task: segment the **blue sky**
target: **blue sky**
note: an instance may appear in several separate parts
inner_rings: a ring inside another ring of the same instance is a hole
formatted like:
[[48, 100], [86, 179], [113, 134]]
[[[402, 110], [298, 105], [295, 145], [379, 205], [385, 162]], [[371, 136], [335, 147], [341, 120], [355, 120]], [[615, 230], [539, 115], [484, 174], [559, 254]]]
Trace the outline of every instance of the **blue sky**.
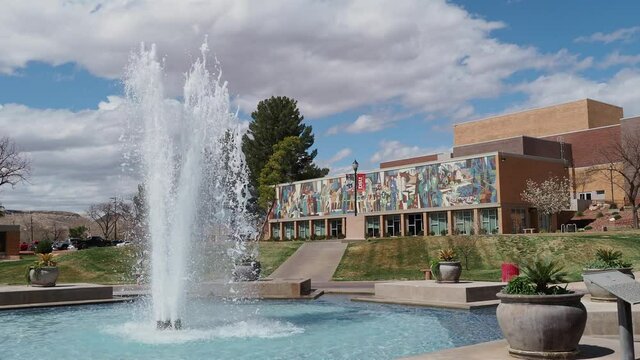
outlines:
[[[118, 165], [116, 110], [124, 91], [120, 79], [129, 54], [142, 42], [156, 43], [166, 62], [166, 88], [169, 97], [179, 97], [183, 76], [206, 35], [212, 52], [219, 60], [241, 118], [247, 120], [257, 101], [272, 95], [286, 95], [297, 99], [308, 124], [314, 127], [319, 164], [331, 167], [334, 172], [345, 171], [356, 157], [364, 169], [377, 168], [379, 161], [449, 150], [452, 141], [451, 124], [492, 115], [589, 97], [624, 106], [626, 116], [640, 114], [640, 20], [640, 3], [635, 1], [555, 1], [499, 0], [477, 1], [368, 1], [318, 2], [309, 0], [264, 2], [220, 1], [181, 4], [180, 15], [174, 16], [174, 3], [167, 1], [58, 2], [28, 3], [11, 0], [0, 5], [0, 33], [8, 34], [0, 39], [0, 135], [11, 136], [34, 160], [32, 184], [1, 191], [0, 199], [7, 207], [80, 209], [114, 192], [126, 192], [112, 176]], [[70, 179], [59, 168], [88, 169], [100, 175]], [[74, 199], [73, 192], [87, 193], [86, 199]], [[70, 158], [77, 150], [88, 158]], [[92, 164], [87, 154], [93, 154], [100, 165]]]

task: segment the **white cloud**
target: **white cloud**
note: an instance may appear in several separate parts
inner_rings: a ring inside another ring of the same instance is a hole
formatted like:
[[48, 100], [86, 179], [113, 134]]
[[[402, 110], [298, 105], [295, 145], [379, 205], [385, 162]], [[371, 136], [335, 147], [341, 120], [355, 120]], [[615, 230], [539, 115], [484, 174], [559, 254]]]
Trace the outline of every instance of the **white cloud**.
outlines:
[[359, 116], [353, 123], [347, 125], [343, 124], [337, 125], [329, 128], [326, 133], [329, 135], [334, 135], [344, 131], [351, 133], [359, 133], [376, 132], [392, 126], [397, 119], [391, 119], [384, 116], [364, 114]]
[[344, 159], [349, 156], [353, 153], [351, 149], [349, 148], [344, 148], [340, 150], [331, 158], [328, 161], [329, 165], [339, 161]]
[[375, 163], [406, 158], [417, 156], [446, 152], [450, 152], [450, 149], [445, 147], [433, 148], [424, 148], [417, 146], [410, 146], [396, 140], [382, 140], [379, 144], [379, 150], [374, 153], [370, 159], [370, 163]]
[[118, 106], [121, 100], [117, 97], [109, 97], [108, 101], [101, 103], [100, 109], [75, 112], [64, 110], [38, 110], [15, 104], [4, 104], [0, 109], [0, 127], [5, 135], [11, 137], [25, 154], [32, 159], [32, 173], [29, 183], [18, 185], [14, 188], [4, 187], [0, 190], [0, 200], [5, 207], [12, 209], [49, 209], [79, 211], [85, 210], [89, 204], [107, 200], [110, 195], [126, 195], [134, 189], [135, 180], [123, 173], [121, 167], [122, 159], [122, 147], [119, 139], [123, 131], [125, 113]]
[[607, 68], [613, 66], [621, 65], [628, 66], [634, 66], [640, 63], [640, 55], [628, 55], [620, 54], [617, 50], [607, 56], [603, 62], [600, 65], [601, 68]]
[[0, 7], [0, 49], [11, 49], [0, 53], [0, 72], [10, 73], [34, 60], [55, 64], [74, 62], [101, 77], [119, 78], [130, 53], [141, 41], [157, 43], [160, 54], [165, 56], [169, 94], [181, 94], [183, 75], [204, 37], [208, 35], [210, 47], [221, 63], [232, 92], [237, 94], [236, 103], [245, 111], [253, 110], [258, 100], [274, 95], [287, 95], [297, 99], [304, 114], [310, 118], [323, 116], [365, 105], [392, 102], [414, 110], [447, 114], [456, 112], [472, 99], [495, 97], [505, 91], [504, 80], [517, 71], [533, 68], [544, 69], [585, 66], [585, 62], [563, 50], [555, 54], [542, 54], [535, 48], [503, 43], [491, 37], [491, 32], [505, 25], [475, 17], [459, 7], [444, 0], [395, 2], [378, 0], [324, 1], [277, 0], [271, 1], [229, 0], [222, 1], [116, 0], [104, 3], [96, 1], [44, 1], [36, 3], [19, 0], [7, 0]]
[[588, 36], [583, 36], [579, 37], [574, 40], [576, 42], [601, 42], [606, 44], [618, 41], [629, 41], [633, 39], [636, 35], [640, 33], [640, 26], [634, 26], [636, 27], [622, 28], [610, 33], [597, 32]]
[[516, 108], [520, 109], [544, 106], [586, 98], [591, 98], [624, 107], [625, 116], [632, 116], [640, 113], [640, 93], [636, 90], [640, 88], [640, 69], [622, 69], [611, 78], [606, 81], [595, 81], [570, 73], [559, 73], [551, 75], [542, 76], [531, 82], [518, 85], [515, 90], [523, 92], [528, 96], [528, 100]]

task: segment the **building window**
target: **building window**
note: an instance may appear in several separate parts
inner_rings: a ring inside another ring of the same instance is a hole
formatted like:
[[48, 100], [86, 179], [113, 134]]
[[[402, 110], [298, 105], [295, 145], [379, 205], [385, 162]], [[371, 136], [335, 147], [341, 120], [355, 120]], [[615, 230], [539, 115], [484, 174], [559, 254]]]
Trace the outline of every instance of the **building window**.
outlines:
[[271, 225], [271, 237], [274, 239], [279, 240], [281, 236], [280, 235], [280, 224], [278, 223], [274, 223], [272, 224]]
[[544, 230], [545, 232], [549, 232], [550, 230], [551, 219], [551, 215], [549, 214], [540, 213], [539, 212], [538, 217], [539, 230]]
[[398, 236], [400, 235], [401, 223], [401, 216], [399, 215], [387, 215], [389, 216], [385, 216], [385, 225], [386, 225], [385, 229], [386, 233], [385, 236]]
[[319, 236], [324, 236], [326, 235], [325, 222], [324, 220], [314, 220], [313, 225], [314, 235]]
[[295, 229], [294, 222], [288, 222], [284, 224], [284, 239], [286, 239], [291, 240], [295, 238]]
[[448, 227], [447, 212], [433, 212], [429, 214], [429, 221], [430, 235], [443, 235], [443, 236], [448, 234]]
[[459, 211], [454, 211], [454, 234], [472, 235], [474, 233], [473, 226], [474, 228], [473, 219], [473, 215], [471, 210], [463, 210]]
[[407, 234], [411, 236], [424, 235], [423, 228], [423, 218], [422, 214], [409, 214], [406, 216], [407, 220]]
[[7, 237], [7, 233], [5, 232], [0, 232], [0, 253], [6, 253], [6, 249], [7, 245], [6, 246]]
[[380, 217], [378, 216], [369, 216], [371, 217], [366, 217], [366, 233], [368, 237], [379, 237], [380, 235]]
[[516, 234], [518, 233], [522, 233], [523, 229], [527, 227], [526, 220], [526, 213], [525, 209], [519, 208], [511, 209], [510, 217], [512, 224], [512, 233]]
[[497, 209], [481, 209], [481, 232], [485, 234], [498, 234], [498, 222]]
[[298, 237], [302, 239], [308, 239], [310, 236], [309, 222], [307, 221], [301, 221], [303, 222], [298, 222]]
[[333, 220], [329, 220], [330, 226], [330, 236], [333, 238], [337, 238], [342, 235], [342, 219], [331, 219]]
[[579, 199], [584, 200], [591, 200], [592, 198], [592, 193], [590, 192], [587, 192], [583, 193], [579, 193]]

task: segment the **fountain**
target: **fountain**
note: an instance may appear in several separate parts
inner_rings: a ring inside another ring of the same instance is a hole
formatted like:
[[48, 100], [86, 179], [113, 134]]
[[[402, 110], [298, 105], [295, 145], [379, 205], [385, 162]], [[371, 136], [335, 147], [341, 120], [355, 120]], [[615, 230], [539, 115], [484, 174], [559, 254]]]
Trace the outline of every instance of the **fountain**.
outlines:
[[[215, 77], [207, 68], [207, 42], [200, 48], [202, 57], [195, 61], [186, 76], [182, 103], [165, 98], [163, 82], [163, 64], [157, 57], [155, 46], [147, 48], [143, 44], [138, 52], [132, 55], [125, 75], [125, 88], [129, 117], [127, 136], [130, 146], [129, 159], [138, 163], [142, 172], [147, 204], [147, 240], [150, 246], [150, 275], [153, 315], [158, 329], [181, 329], [185, 308], [186, 293], [189, 285], [201, 280], [201, 272], [206, 262], [212, 262], [217, 278], [227, 279], [234, 262], [248, 253], [245, 240], [255, 237], [246, 212], [247, 190], [247, 169], [241, 147], [242, 125], [236, 115], [230, 111], [229, 97], [226, 83], [221, 81], [220, 71]], [[216, 248], [214, 259], [205, 259], [199, 255]]]

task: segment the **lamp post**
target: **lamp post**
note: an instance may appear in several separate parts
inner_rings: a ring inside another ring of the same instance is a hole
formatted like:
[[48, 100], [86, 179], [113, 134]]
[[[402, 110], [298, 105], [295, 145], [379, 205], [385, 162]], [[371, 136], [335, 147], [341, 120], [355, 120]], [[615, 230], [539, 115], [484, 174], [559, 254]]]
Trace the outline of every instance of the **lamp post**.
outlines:
[[354, 162], [352, 163], [352, 167], [354, 171], [354, 216], [358, 216], [357, 201], [358, 190], [357, 187], [357, 172], [359, 164], [358, 163], [354, 158]]

